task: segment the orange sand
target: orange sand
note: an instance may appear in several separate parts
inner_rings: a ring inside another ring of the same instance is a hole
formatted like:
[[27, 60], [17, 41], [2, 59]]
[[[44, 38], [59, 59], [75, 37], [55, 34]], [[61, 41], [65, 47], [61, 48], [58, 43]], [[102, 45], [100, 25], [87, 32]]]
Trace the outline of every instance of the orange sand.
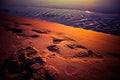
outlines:
[[[119, 65], [120, 61], [119, 59], [120, 55], [120, 37], [108, 34], [83, 29], [79, 28], [75, 28], [73, 27], [60, 24], [46, 21], [42, 20], [35, 20], [30, 18], [26, 18], [11, 16], [1, 14], [0, 17], [0, 22], [1, 20], [0, 27], [0, 47], [1, 51], [0, 52], [1, 59], [0, 65], [4, 64], [4, 61], [13, 53], [14, 53], [21, 48], [25, 48], [28, 46], [30, 46], [37, 51], [39, 55], [36, 55], [41, 57], [45, 61], [45, 65], [44, 67], [48, 70], [50, 75], [52, 75], [52, 78], [56, 80], [115, 80], [120, 79], [120, 69], [119, 71], [120, 63]], [[10, 30], [5, 29], [6, 25], [13, 28], [22, 30], [22, 32], [14, 32], [14, 31], [10, 29]], [[13, 75], [11, 74], [7, 74], [11, 76], [7, 77], [8, 78], [12, 78], [10, 77]]]

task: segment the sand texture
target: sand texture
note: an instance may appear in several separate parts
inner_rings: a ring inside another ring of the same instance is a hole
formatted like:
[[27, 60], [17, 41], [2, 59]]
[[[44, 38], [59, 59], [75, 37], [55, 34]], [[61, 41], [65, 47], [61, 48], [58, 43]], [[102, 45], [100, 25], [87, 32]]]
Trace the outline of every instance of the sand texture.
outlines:
[[108, 34], [83, 29], [79, 28], [75, 28], [70, 26], [66, 26], [61, 24], [40, 20], [36, 20], [29, 18], [24, 18], [20, 17], [10, 16], [4, 14], [0, 14], [0, 80], [120, 80], [120, 48], [120, 36], [116, 36]]

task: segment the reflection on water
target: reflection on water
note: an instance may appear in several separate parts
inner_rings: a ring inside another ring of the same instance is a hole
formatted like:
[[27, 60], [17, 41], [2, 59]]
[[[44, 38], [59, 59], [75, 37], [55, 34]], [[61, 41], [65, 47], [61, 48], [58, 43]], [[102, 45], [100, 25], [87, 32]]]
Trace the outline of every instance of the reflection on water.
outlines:
[[36, 7], [27, 7], [21, 6], [23, 7], [5, 7], [1, 9], [0, 10], [1, 13], [5, 13], [14, 15], [18, 16], [29, 17], [34, 18], [41, 19], [54, 22], [61, 23], [67, 25], [73, 26], [79, 28], [89, 29], [91, 30], [98, 31], [102, 32], [116, 35], [120, 35], [120, 17], [119, 15], [111, 14], [105, 14], [97, 13], [89, 11], [74, 10], [70, 9], [58, 9], [52, 8]]

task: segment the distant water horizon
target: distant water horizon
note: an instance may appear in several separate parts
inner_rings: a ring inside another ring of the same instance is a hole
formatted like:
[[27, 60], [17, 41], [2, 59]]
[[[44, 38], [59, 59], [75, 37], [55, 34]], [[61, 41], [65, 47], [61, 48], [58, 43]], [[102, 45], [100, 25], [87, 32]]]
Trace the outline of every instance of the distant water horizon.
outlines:
[[110, 14], [92, 12], [88, 10], [77, 10], [73, 9], [57, 8], [47, 7], [33, 6], [35, 7], [31, 6], [20, 6], [16, 5], [18, 6], [6, 6], [2, 8], [0, 8], [0, 13], [10, 14], [11, 15], [17, 16], [26, 17], [37, 19], [44, 20], [52, 22], [56, 22], [62, 24], [75, 27], [77, 28], [81, 28], [85, 29], [92, 30], [100, 32], [102, 32], [106, 33], [120, 36], [120, 15], [118, 14], [112, 14], [108, 13]]
[[4, 7], [2, 8], [9, 7], [42, 7], [49, 8], [62, 9], [67, 9], [76, 10], [89, 11], [98, 13], [111, 14], [116, 14], [120, 15], [120, 9], [119, 8], [113, 9], [106, 9], [108, 10], [101, 8], [103, 9], [99, 8], [101, 9], [94, 9], [93, 7], [93, 9], [79, 8], [75, 7], [77, 8], [72, 7], [74, 8], [70, 7], [64, 7], [50, 6], [46, 6], [34, 5], [30, 5], [32, 6], [28, 5], [24, 4], [26, 5], [21, 5], [15, 4], [17, 5], [13, 4], [15, 5], [9, 4], [5, 5], [1, 5], [0, 7]]

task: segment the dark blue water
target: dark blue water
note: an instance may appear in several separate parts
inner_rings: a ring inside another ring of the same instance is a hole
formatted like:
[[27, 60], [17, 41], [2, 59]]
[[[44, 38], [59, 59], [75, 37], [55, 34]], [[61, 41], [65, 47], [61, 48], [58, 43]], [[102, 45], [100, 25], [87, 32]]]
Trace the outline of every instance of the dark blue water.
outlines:
[[59, 23], [71, 26], [78, 28], [82, 28], [92, 30], [106, 33], [120, 36], [120, 15], [116, 14], [108, 14], [92, 12], [88, 11], [84, 11], [71, 9], [60, 9], [52, 8], [38, 7], [36, 6], [32, 7], [24, 6], [20, 7], [18, 6], [14, 7], [10, 6], [8, 7], [1, 7], [0, 9], [0, 13], [4, 13], [13, 15], [17, 16], [28, 17], [32, 18], [45, 20]]

